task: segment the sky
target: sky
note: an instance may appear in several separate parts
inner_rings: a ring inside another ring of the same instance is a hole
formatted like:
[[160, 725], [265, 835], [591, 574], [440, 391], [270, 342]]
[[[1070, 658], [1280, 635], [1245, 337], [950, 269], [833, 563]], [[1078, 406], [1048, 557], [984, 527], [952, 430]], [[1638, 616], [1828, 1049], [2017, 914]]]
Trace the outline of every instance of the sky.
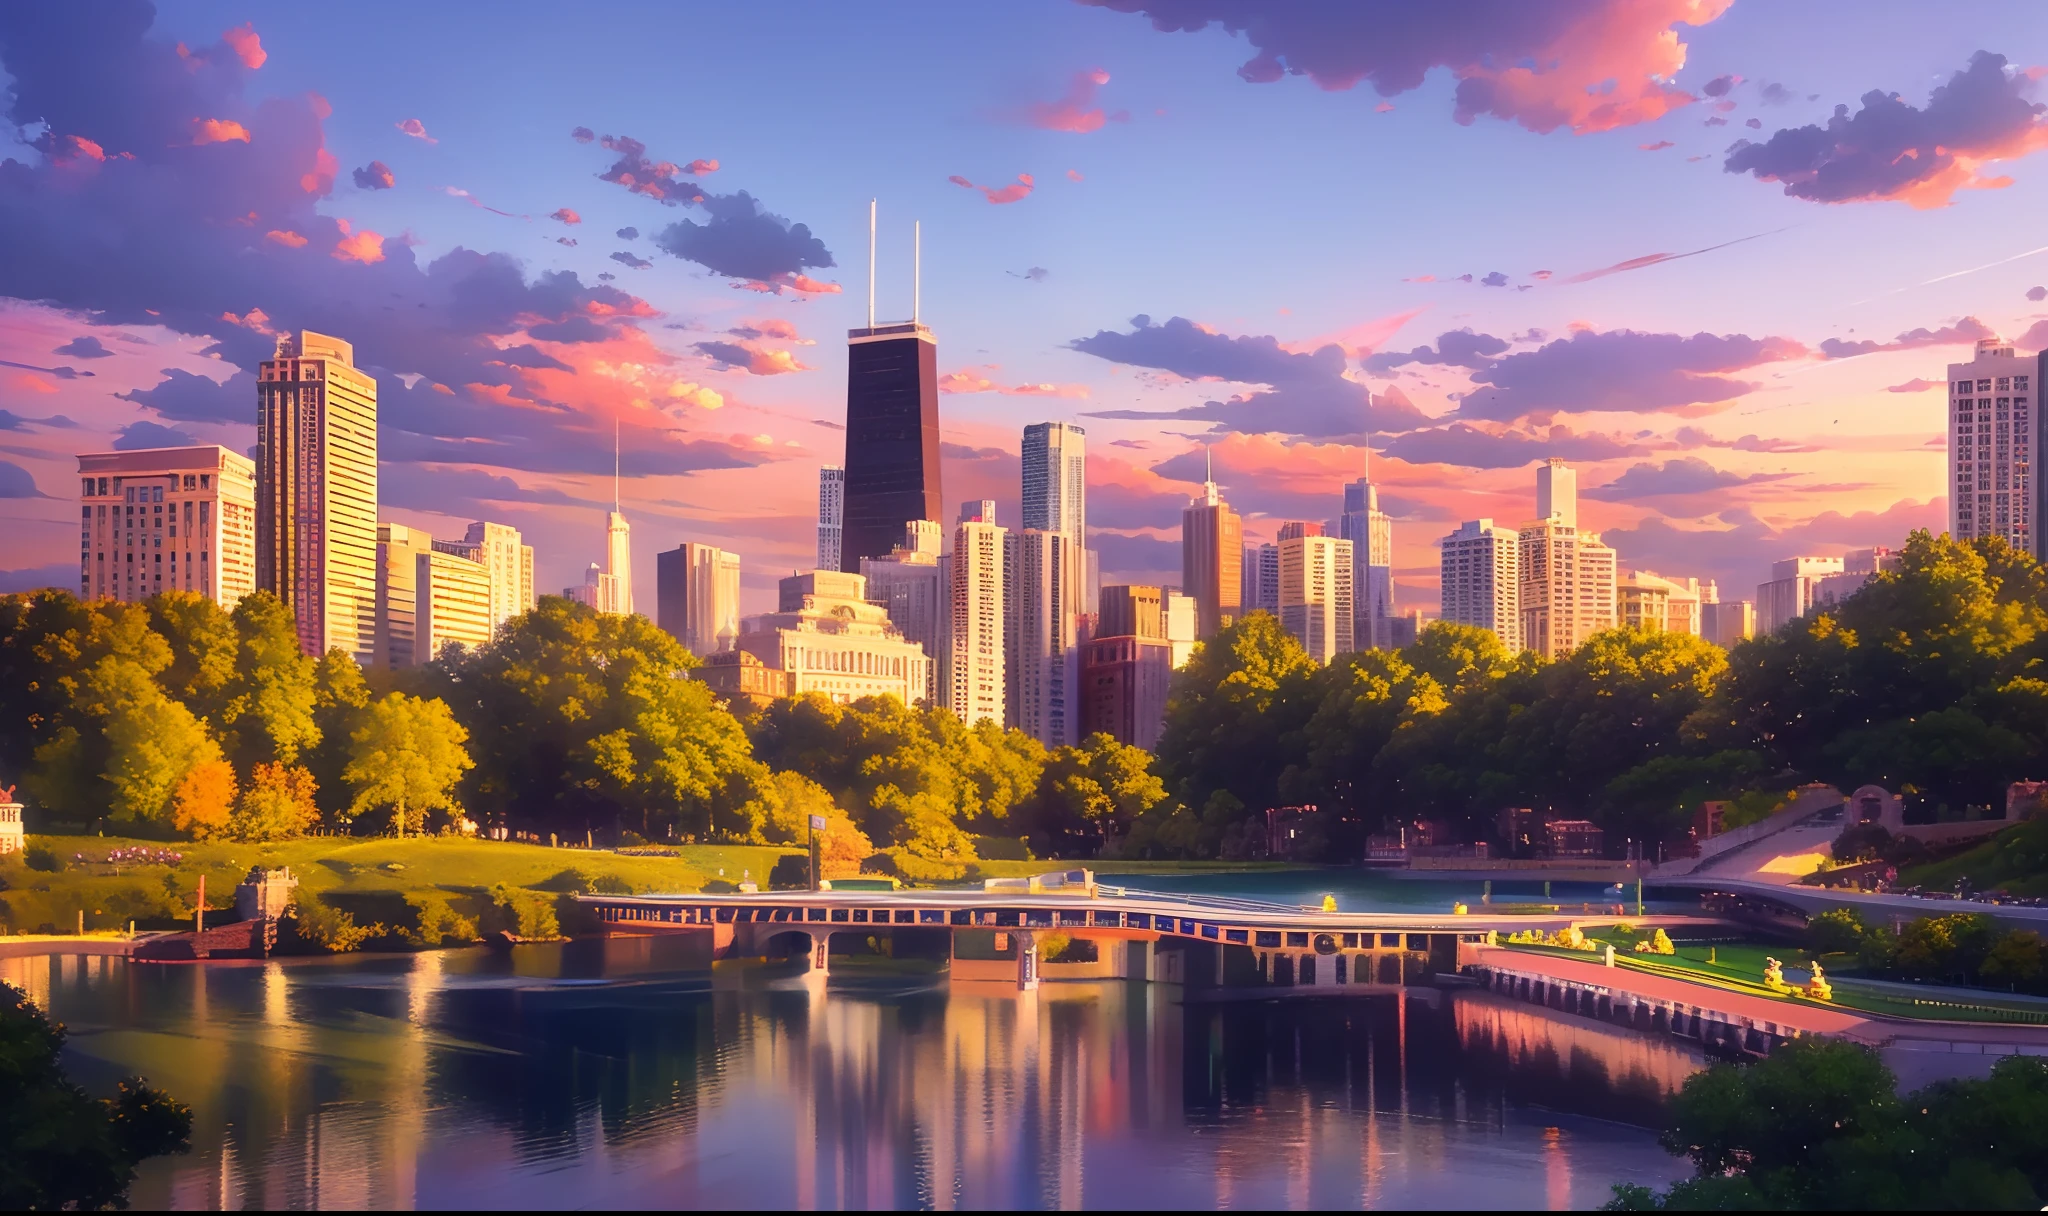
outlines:
[[2048, 11], [2033, 3], [1757, 3], [1753, 0], [1472, 0], [1412, 5], [1195, 0], [860, 5], [320, 5], [79, 0], [0, 6], [0, 590], [73, 584], [76, 453], [193, 442], [254, 446], [255, 370], [281, 332], [309, 328], [348, 339], [379, 383], [382, 516], [441, 535], [486, 518], [525, 530], [544, 592], [572, 584], [602, 552], [616, 425], [638, 585], [652, 591], [655, 552], [697, 540], [741, 554], [746, 611], [770, 608], [776, 578], [813, 565], [817, 467], [842, 459], [846, 329], [866, 322], [868, 201], [879, 211], [877, 316], [910, 313], [913, 222], [922, 228], [921, 318], [938, 335], [946, 503], [992, 498], [1016, 521], [1021, 428], [1050, 419], [1088, 428], [1090, 523], [1106, 581], [1179, 581], [1178, 511], [1199, 488], [1204, 448], [1254, 541], [1291, 519], [1328, 520], [1368, 462], [1393, 520], [1399, 607], [1436, 608], [1436, 540], [1469, 518], [1518, 524], [1534, 514], [1534, 465], [1552, 455], [1578, 464], [1582, 514], [1631, 568], [1718, 580], [1725, 598], [1749, 597], [1774, 559], [1901, 542], [1910, 529], [1946, 525], [1944, 367], [1996, 332], [2029, 353], [2048, 345]]

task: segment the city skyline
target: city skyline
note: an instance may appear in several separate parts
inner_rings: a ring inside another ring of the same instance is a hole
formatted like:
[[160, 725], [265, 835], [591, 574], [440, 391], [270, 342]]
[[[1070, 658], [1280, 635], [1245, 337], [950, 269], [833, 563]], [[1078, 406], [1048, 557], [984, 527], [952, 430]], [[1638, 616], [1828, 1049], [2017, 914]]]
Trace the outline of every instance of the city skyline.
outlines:
[[[988, 495], [1015, 520], [1017, 404], [1092, 432], [1092, 526], [1104, 582], [1174, 580], [1173, 516], [1200, 483], [1198, 443], [1213, 447], [1220, 484], [1259, 540], [1356, 476], [1369, 437], [1403, 605], [1437, 599], [1430, 541], [1464, 518], [1511, 518], [1531, 464], [1553, 454], [1579, 463], [1588, 521], [1628, 563], [1754, 586], [1780, 556], [1893, 544], [1912, 526], [1945, 526], [1941, 370], [1990, 330], [2032, 355], [2046, 269], [2022, 234], [2042, 162], [2031, 65], [2048, 61], [2048, 38], [2019, 6], [1886, 10], [1886, 37], [1844, 31], [1826, 13], [1735, 4], [1660, 9], [1603, 43], [1573, 31], [1546, 33], [1570, 76], [1587, 55], [1661, 101], [1540, 118], [1533, 95], [1458, 115], [1447, 87], [1479, 70], [1417, 52], [1412, 78], [1342, 44], [1358, 70], [1315, 80], [1237, 78], [1245, 59], [1289, 53], [1219, 29], [1163, 34], [1142, 17], [1079, 4], [1021, 16], [929, 10], [921, 23], [937, 47], [1001, 46], [994, 73], [946, 67], [918, 101], [937, 120], [929, 143], [859, 165], [839, 118], [792, 141], [787, 120], [859, 64], [877, 106], [904, 98], [886, 67], [904, 55], [843, 14], [818, 15], [847, 53], [797, 52], [808, 84], [758, 112], [686, 128], [647, 103], [631, 70], [609, 70], [594, 96], [417, 66], [456, 17], [414, 12], [418, 38], [364, 52], [360, 78], [325, 67], [361, 37], [320, 14], [197, 4], [88, 31], [56, 12], [6, 42], [99, 61], [176, 63], [179, 42], [211, 72], [166, 83], [140, 72], [85, 99], [40, 82], [12, 104], [22, 181], [69, 182], [65, 215], [10, 191], [5, 216], [47, 252], [0, 274], [0, 378], [10, 416], [7, 585], [44, 585], [69, 561], [62, 482], [73, 453], [134, 444], [254, 446], [243, 404], [270, 330], [350, 333], [394, 423], [381, 456], [394, 521], [450, 536], [475, 518], [506, 519], [535, 542], [542, 588], [575, 583], [585, 562], [578, 511], [605, 504], [610, 424], [626, 429], [625, 509], [644, 533], [633, 581], [652, 586], [654, 552], [688, 539], [752, 555], [745, 608], [768, 608], [779, 573], [810, 564], [815, 469], [840, 460], [838, 331], [860, 325], [863, 203], [881, 199], [879, 315], [910, 312], [910, 226], [924, 225], [923, 315], [947, 334], [939, 365], [944, 503]], [[1960, 74], [2013, 101], [1943, 172], [1830, 189], [1771, 176], [1763, 149], [1878, 88], [1937, 122], [1967, 119], [1934, 100]], [[1202, 242], [1211, 205], [1163, 188], [1177, 167], [1248, 159], [1262, 189], [1288, 197], [1286, 222]], [[154, 223], [189, 262], [143, 247], [113, 267], [72, 261], [78, 233]], [[1486, 197], [1500, 172], [1520, 179], [1514, 221], [1482, 232], [1437, 197]], [[1421, 191], [1350, 190], [1355, 173], [1427, 158], [1437, 176]], [[1335, 192], [1369, 209], [1358, 236], [1332, 237], [1315, 201]], [[1595, 174], [1638, 202], [1621, 215], [1584, 207], [1570, 184]], [[753, 45], [732, 15], [700, 14], [701, 35]], [[124, 183], [158, 173], [161, 225]], [[599, 43], [569, 31], [558, 46], [565, 62], [590, 63]], [[1336, 129], [1356, 170], [1305, 153]], [[515, 31], [463, 29], [464, 43], [508, 49]], [[1848, 37], [1858, 52], [1814, 60], [1795, 49]], [[648, 9], [649, 47], [686, 18]], [[761, 265], [740, 258], [742, 230], [762, 233]], [[487, 284], [497, 311], [457, 309]], [[380, 300], [416, 314], [395, 329]]]

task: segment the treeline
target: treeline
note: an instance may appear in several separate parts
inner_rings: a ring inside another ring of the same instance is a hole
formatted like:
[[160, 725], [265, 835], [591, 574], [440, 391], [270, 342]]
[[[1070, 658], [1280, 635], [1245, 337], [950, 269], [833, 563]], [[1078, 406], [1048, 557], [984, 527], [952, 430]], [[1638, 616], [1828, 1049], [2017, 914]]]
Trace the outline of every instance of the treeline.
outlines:
[[[1489, 631], [1438, 624], [1401, 652], [1369, 651], [1317, 666], [1268, 614], [1254, 613], [1213, 638], [1175, 679], [1156, 767], [1170, 794], [1140, 832], [1162, 846], [1204, 855], [1255, 850], [1267, 806], [1318, 805], [1332, 832], [1384, 832], [1426, 820], [1447, 825], [1457, 840], [1494, 840], [1503, 808], [1525, 807], [1600, 823], [1611, 841], [1680, 842], [1704, 798], [1768, 807], [1801, 782], [1823, 780], [1847, 791], [1871, 782], [1905, 794], [1910, 819], [1960, 818], [1970, 806], [2001, 808], [2008, 782], [2048, 775], [2048, 580], [2035, 560], [1997, 540], [1963, 543], [1921, 532], [1909, 538], [1899, 571], [1882, 574], [1844, 602], [1727, 652], [1692, 635], [1609, 630], [1558, 661], [1507, 653]], [[1356, 855], [1349, 839], [1332, 845], [1332, 856]]]
[[339, 651], [316, 660], [300, 655], [289, 615], [274, 597], [259, 592], [227, 612], [200, 596], [171, 591], [137, 604], [81, 601], [64, 591], [0, 597], [0, 689], [16, 712], [0, 722], [0, 767], [21, 774], [38, 827], [55, 822], [145, 834], [273, 840], [317, 829], [366, 832], [443, 830], [462, 821], [564, 840], [804, 842], [812, 815], [825, 818], [827, 870], [853, 869], [878, 852], [915, 877], [957, 877], [994, 838], [1030, 838], [1041, 852], [1094, 854], [1165, 796], [1146, 753], [1099, 736], [1081, 747], [1048, 749], [1016, 730], [962, 726], [951, 714], [879, 698], [844, 707], [816, 697], [784, 701], [742, 722], [689, 673], [698, 660], [642, 616], [606, 616], [551, 596], [478, 650], [454, 649], [417, 671], [366, 673]]
[[1679, 842], [1707, 797], [1765, 809], [1802, 781], [1879, 785], [1905, 793], [1911, 818], [1934, 819], [2000, 803], [2009, 781], [2048, 774], [2048, 580], [2033, 560], [1995, 540], [1965, 544], [1917, 533], [1896, 570], [1841, 604], [1728, 653], [1691, 635], [1609, 630], [1557, 662], [1506, 652], [1488, 631], [1438, 624], [1402, 651], [1369, 651], [1318, 666], [1269, 614], [1253, 613], [1210, 639], [1175, 678], [1157, 757], [1097, 735], [1081, 746], [1048, 749], [1021, 733], [882, 698], [841, 706], [810, 696], [737, 717], [689, 673], [698, 661], [644, 617], [603, 615], [550, 596], [487, 644], [406, 673], [364, 673], [347, 656], [301, 657], [284, 607], [260, 593], [227, 613], [197, 595], [169, 592], [140, 604], [83, 603], [61, 590], [0, 597], [0, 771], [22, 774], [39, 821], [261, 839], [308, 830], [438, 830], [458, 821], [571, 840], [802, 842], [811, 816], [823, 816], [836, 868], [884, 851], [909, 874], [943, 876], [1022, 837], [1042, 856], [1258, 857], [1267, 849], [1268, 808], [1313, 805], [1323, 812], [1293, 820], [1295, 857], [1355, 859], [1366, 835], [1433, 821], [1459, 840], [1494, 840], [1501, 810], [1520, 806], [1600, 823], [1611, 841]]

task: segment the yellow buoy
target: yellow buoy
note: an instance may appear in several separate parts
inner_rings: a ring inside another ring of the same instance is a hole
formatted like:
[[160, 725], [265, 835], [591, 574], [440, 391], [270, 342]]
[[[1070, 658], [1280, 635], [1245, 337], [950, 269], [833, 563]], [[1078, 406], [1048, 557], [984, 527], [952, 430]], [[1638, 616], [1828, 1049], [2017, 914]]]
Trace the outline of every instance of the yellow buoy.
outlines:
[[1333, 894], [1324, 894], [1322, 901], [1322, 911], [1332, 913], [1338, 910], [1336, 898]]
[[1454, 915], [1467, 915], [1469, 910], [1465, 903], [1454, 903], [1453, 910]]

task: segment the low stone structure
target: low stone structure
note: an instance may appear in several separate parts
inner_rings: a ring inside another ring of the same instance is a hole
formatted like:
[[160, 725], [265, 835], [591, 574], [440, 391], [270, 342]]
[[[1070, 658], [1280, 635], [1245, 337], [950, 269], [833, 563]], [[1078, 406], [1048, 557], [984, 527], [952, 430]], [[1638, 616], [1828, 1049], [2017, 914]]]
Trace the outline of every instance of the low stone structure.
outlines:
[[236, 890], [235, 907], [238, 919], [246, 921], [275, 921], [283, 917], [292, 904], [298, 881], [287, 867], [268, 869], [254, 866]]
[[25, 849], [25, 832], [22, 817], [24, 806], [13, 798], [14, 786], [0, 788], [0, 856]]

